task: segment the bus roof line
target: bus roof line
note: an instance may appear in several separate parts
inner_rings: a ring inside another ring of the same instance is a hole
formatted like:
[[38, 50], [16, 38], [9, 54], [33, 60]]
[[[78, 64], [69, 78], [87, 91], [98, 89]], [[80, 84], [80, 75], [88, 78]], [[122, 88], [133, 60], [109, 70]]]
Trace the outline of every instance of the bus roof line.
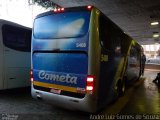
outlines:
[[[77, 8], [78, 7], [74, 7], [64, 8], [66, 9], [62, 12], [53, 13], [55, 12], [53, 10], [42, 13], [36, 16], [36, 18], [37, 18], [49, 15], [54, 14], [57, 14], [66, 12], [79, 11], [91, 11], [87, 9], [87, 6], [80, 6]], [[94, 7], [93, 5], [92, 7]]]

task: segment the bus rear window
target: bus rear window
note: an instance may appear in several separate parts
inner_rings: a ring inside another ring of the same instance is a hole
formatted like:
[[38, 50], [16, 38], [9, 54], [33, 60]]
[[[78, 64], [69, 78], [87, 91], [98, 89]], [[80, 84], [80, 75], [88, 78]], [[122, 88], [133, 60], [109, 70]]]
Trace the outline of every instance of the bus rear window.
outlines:
[[66, 38], [72, 38], [84, 36], [88, 31], [89, 25], [90, 16], [90, 12], [88, 11], [83, 11], [81, 12], [67, 12], [55, 14], [44, 16], [36, 19], [34, 25], [34, 37], [36, 38], [43, 39]]

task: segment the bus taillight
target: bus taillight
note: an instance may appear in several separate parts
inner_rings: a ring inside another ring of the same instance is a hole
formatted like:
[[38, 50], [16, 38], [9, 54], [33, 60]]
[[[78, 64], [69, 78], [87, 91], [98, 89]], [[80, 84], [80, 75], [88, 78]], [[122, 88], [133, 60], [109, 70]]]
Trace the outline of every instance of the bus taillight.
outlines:
[[30, 70], [30, 79], [32, 83], [33, 81], [33, 72], [34, 71]]
[[54, 9], [54, 12], [57, 12], [57, 9]]
[[55, 14], [57, 12], [63, 12], [64, 10], [64, 8], [58, 8], [54, 9]]
[[61, 8], [61, 11], [64, 11], [64, 8]]
[[92, 6], [89, 5], [88, 7], [87, 5], [87, 9], [90, 10], [92, 9]]
[[87, 76], [87, 81], [86, 90], [87, 92], [92, 93], [94, 86], [94, 77], [92, 76]]

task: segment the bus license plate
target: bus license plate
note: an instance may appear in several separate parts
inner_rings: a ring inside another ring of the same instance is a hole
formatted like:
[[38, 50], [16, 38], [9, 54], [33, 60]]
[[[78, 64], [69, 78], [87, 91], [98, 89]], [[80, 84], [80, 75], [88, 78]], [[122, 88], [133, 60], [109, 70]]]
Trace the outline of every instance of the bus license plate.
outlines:
[[61, 90], [57, 89], [51, 88], [50, 92], [56, 94], [60, 94], [61, 92]]

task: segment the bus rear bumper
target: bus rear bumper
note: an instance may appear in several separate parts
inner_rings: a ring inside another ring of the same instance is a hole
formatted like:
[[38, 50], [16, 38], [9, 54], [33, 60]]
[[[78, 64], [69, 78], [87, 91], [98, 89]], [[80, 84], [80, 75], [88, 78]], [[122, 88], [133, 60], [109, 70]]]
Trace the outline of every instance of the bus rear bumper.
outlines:
[[78, 110], [87, 112], [94, 113], [98, 110], [96, 110], [97, 105], [95, 97], [92, 97], [94, 96], [90, 94], [86, 94], [84, 98], [77, 98], [61, 95], [51, 93], [47, 92], [34, 89], [33, 85], [32, 87], [32, 91], [31, 89], [32, 96], [33, 98], [46, 101], [48, 103], [61, 107], [72, 110]]

